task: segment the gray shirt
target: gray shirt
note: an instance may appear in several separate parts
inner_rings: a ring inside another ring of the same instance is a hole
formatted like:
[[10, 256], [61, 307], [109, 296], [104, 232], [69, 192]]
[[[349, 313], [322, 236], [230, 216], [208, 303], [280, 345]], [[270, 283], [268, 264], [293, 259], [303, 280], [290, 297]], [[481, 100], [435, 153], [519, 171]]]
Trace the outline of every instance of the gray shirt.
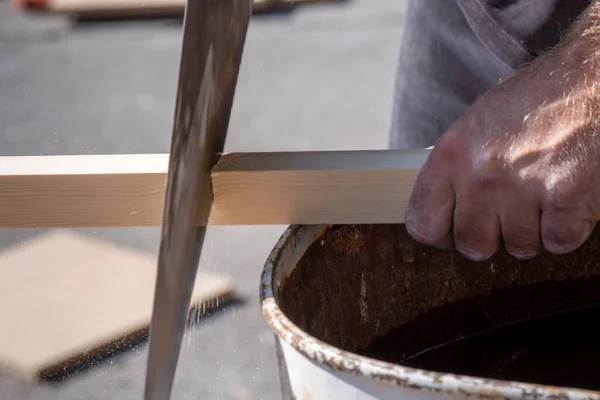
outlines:
[[487, 47], [501, 59], [512, 67], [517, 67], [524, 62], [529, 61], [545, 50], [557, 44], [561, 37], [562, 32], [568, 29], [572, 22], [590, 5], [593, 0], [457, 0], [472, 30]]

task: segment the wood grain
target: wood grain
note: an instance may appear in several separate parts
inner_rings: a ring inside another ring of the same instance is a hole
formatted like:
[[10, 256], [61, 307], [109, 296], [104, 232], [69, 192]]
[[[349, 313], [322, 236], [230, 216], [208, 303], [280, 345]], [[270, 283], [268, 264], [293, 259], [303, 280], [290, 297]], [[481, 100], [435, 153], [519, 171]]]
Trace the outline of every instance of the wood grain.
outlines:
[[[405, 151], [389, 150], [262, 153], [224, 153], [211, 173], [214, 201], [208, 225], [236, 225], [346, 223], [402, 223], [404, 211], [418, 171], [425, 161], [430, 149]], [[45, 156], [35, 157], [0, 157], [0, 227], [10, 228], [31, 227], [102, 227], [157, 226], [161, 225], [168, 158], [166, 154], [142, 155]]]
[[[55, 378], [77, 369], [97, 357], [104, 357], [117, 349], [144, 338], [150, 321], [156, 276], [157, 257], [92, 237], [67, 230], [58, 230], [36, 237], [32, 240], [7, 249], [0, 254], [0, 302], [3, 306], [0, 312], [0, 368], [28, 379]], [[198, 270], [190, 308], [198, 308], [200, 313], [227, 302], [234, 290], [232, 281], [227, 277], [205, 270]]]
[[374, 150], [367, 151], [264, 153], [240, 153], [224, 155], [213, 170], [212, 176], [214, 201], [213, 210], [214, 222], [221, 225], [304, 224], [321, 224], [404, 223], [404, 213], [417, 174], [430, 152], [426, 150], [402, 151]]
[[161, 226], [165, 191], [166, 173], [168, 165], [168, 154], [149, 154], [147, 155], [118, 155], [11, 157], [0, 157], [0, 227], [9, 228], [44, 227], [113, 227], [136, 226]]

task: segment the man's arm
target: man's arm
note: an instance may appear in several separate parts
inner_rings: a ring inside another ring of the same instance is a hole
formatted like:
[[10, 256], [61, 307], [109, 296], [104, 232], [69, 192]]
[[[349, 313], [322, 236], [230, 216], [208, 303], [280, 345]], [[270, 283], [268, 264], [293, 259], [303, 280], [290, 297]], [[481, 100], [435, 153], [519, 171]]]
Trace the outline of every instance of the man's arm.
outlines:
[[488, 258], [503, 245], [514, 257], [529, 258], [538, 254], [544, 249], [553, 253], [566, 253], [575, 250], [587, 239], [600, 215], [600, 46], [600, 0], [595, 0], [572, 27], [561, 43], [488, 91], [439, 139], [417, 179], [405, 217], [407, 229], [417, 241], [443, 248], [455, 248], [469, 259], [480, 260]]

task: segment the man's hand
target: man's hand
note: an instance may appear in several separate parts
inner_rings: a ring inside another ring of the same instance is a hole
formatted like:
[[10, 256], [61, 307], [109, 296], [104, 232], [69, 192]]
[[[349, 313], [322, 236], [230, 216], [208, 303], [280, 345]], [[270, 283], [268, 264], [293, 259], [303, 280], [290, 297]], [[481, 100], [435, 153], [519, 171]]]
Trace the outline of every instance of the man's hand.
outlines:
[[439, 139], [417, 179], [405, 217], [408, 232], [419, 242], [443, 248], [454, 248], [471, 260], [483, 260], [492, 256], [503, 244], [509, 253], [518, 258], [530, 258], [544, 250], [559, 254], [572, 252], [587, 239], [600, 215], [600, 36], [599, 19], [600, 1], [596, 1], [562, 44], [488, 91]]

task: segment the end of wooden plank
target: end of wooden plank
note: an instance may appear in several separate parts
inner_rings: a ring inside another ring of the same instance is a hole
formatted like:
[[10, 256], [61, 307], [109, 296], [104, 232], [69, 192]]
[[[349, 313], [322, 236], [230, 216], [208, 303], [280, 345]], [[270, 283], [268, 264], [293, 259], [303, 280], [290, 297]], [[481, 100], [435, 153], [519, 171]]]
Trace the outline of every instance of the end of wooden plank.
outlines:
[[224, 154], [213, 170], [212, 178], [214, 201], [210, 223], [214, 225], [312, 224], [404, 223], [404, 214], [417, 174], [429, 155], [431, 149], [405, 151], [401, 150], [335, 151], [272, 153], [238, 153]]
[[70, 227], [122, 227], [161, 226], [166, 177], [169, 154], [141, 154], [135, 155], [38, 156], [28, 157], [0, 157], [0, 228], [26, 228], [30, 227], [45, 228]]

